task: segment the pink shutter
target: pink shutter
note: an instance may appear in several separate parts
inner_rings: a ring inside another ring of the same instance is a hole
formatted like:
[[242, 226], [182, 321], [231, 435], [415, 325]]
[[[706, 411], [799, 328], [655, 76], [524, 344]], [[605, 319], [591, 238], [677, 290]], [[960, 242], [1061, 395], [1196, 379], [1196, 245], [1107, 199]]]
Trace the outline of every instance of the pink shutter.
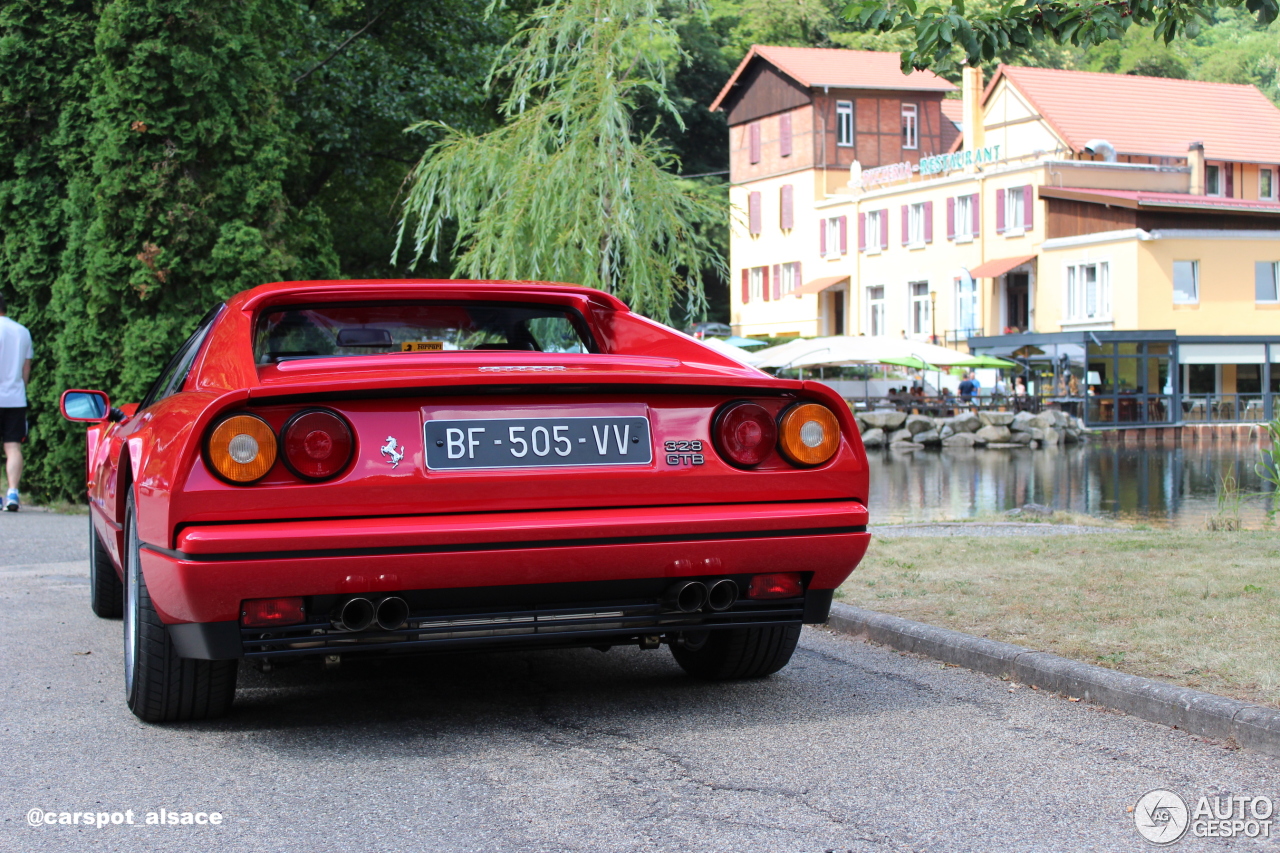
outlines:
[[933, 201], [926, 201], [924, 204], [924, 241], [931, 244], [933, 237]]
[[877, 211], [878, 221], [880, 228], [881, 246], [881, 250], [887, 250], [889, 243], [887, 224], [887, 208]]
[[1005, 190], [999, 188], [996, 192], [995, 202], [996, 204], [996, 229], [997, 233], [1004, 233], [1005, 229]]
[[978, 194], [971, 195], [972, 225], [972, 234], [976, 239], [980, 234], [981, 212]]
[[781, 272], [781, 265], [775, 264], [773, 267], [773, 299], [776, 300], [780, 299], [782, 295], [781, 290], [781, 283], [782, 279]]
[[848, 241], [848, 237], [847, 216], [841, 216], [839, 219], [839, 230], [840, 254], [843, 255], [847, 253]]
[[825, 257], [827, 253], [827, 247], [826, 243], [827, 233], [827, 219], [819, 219], [820, 252], [820, 256]]
[[788, 184], [781, 187], [780, 192], [780, 227], [785, 230], [791, 230], [794, 226], [793, 203], [793, 185]]
[[1224, 191], [1223, 193], [1226, 198], [1234, 198], [1234, 163], [1224, 163], [1219, 171], [1224, 175]]
[[866, 227], [867, 213], [859, 213], [858, 218], [858, 250], [865, 253], [866, 247]]
[[762, 288], [762, 300], [768, 302], [770, 299], [770, 282], [769, 267], [765, 266], [761, 268]]
[[1034, 223], [1034, 209], [1033, 196], [1034, 194], [1032, 185], [1027, 185], [1023, 187], [1024, 206], [1024, 226], [1027, 231], [1032, 230]]
[[795, 294], [796, 298], [801, 298], [801, 294], [798, 291], [803, 281], [801, 274], [801, 262], [795, 262], [795, 269], [793, 283], [793, 291]]
[[779, 118], [779, 155], [785, 157], [792, 155], [792, 138], [791, 113], [784, 113]]
[[749, 229], [751, 235], [758, 235], [762, 233], [761, 218], [761, 193], [757, 191], [749, 193]]
[[750, 270], [746, 268], [742, 268], [742, 301], [744, 305], [749, 303], [750, 299]]
[[955, 198], [949, 197], [947, 200], [947, 240], [954, 240], [956, 233], [955, 210]]
[[909, 211], [907, 205], [901, 205], [901, 244], [905, 246], [909, 241]]
[[749, 163], [754, 164], [759, 163], [761, 159], [761, 143], [760, 126], [759, 122], [755, 122], [749, 125]]

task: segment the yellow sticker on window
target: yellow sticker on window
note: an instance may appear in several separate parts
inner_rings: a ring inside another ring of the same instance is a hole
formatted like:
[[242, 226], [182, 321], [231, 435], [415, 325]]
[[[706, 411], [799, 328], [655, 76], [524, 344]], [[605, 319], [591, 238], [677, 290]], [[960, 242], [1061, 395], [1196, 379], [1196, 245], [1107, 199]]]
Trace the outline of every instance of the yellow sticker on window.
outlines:
[[444, 345], [442, 341], [420, 341], [416, 342], [403, 342], [401, 346], [401, 352], [408, 352], [443, 351]]

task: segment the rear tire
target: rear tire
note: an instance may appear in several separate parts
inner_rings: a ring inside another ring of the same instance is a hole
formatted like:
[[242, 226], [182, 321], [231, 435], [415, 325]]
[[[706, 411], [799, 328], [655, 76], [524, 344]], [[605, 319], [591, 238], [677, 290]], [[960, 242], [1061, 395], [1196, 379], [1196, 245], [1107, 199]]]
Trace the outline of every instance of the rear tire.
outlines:
[[133, 496], [129, 495], [126, 517], [126, 546], [125, 623], [124, 628], [126, 697], [129, 708], [140, 719], [150, 722], [169, 722], [215, 718], [227, 714], [234, 698], [238, 660], [216, 661], [186, 659], [178, 656], [167, 631], [154, 609], [140, 567], [141, 542], [138, 535]]
[[109, 554], [95, 531], [92, 515], [90, 515], [89, 522], [90, 551], [89, 564], [89, 576], [91, 592], [91, 608], [94, 614], [102, 618], [115, 619], [121, 618], [123, 611], [124, 587], [112, 564]]
[[755, 628], [741, 628], [710, 632], [705, 642], [695, 649], [672, 643], [671, 650], [676, 661], [689, 675], [710, 680], [731, 680], [763, 677], [777, 672], [788, 663], [797, 645], [801, 630], [800, 625], [781, 625]]

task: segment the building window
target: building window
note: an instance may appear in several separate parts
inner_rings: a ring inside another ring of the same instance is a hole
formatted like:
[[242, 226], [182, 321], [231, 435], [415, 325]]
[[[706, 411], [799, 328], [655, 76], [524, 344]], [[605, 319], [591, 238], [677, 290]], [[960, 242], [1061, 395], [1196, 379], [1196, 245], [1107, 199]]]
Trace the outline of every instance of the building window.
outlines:
[[927, 219], [927, 208], [926, 203], [915, 203], [907, 206], [906, 229], [904, 236], [904, 244], [913, 247], [919, 247], [925, 244], [928, 236]]
[[1255, 263], [1255, 302], [1260, 303], [1275, 303], [1280, 302], [1280, 262], [1263, 261]]
[[955, 279], [956, 289], [956, 308], [955, 315], [958, 331], [964, 332], [977, 331], [976, 321], [978, 316], [977, 293], [976, 283], [972, 277], [967, 277]]
[[868, 309], [867, 313], [868, 321], [867, 333], [872, 336], [881, 336], [886, 333], [885, 324], [885, 287], [881, 286], [867, 287], [867, 299]]
[[826, 257], [839, 257], [841, 254], [840, 250], [839, 217], [833, 217], [824, 220], [826, 231], [826, 237], [825, 241], [826, 249]]
[[1066, 272], [1067, 283], [1066, 292], [1067, 301], [1066, 316], [1067, 321], [1085, 321], [1109, 318], [1111, 314], [1110, 297], [1109, 266], [1108, 262], [1095, 262], [1068, 266]]
[[954, 203], [953, 230], [953, 239], [963, 242], [971, 241], [975, 237], [973, 228], [976, 196], [972, 195], [966, 195], [955, 198]]
[[1199, 300], [1198, 261], [1175, 261], [1173, 263], [1173, 291], [1175, 304], [1196, 304]]
[[1026, 194], [1019, 188], [1008, 189], [1004, 194], [1004, 223], [1005, 233], [1021, 233], [1025, 231], [1026, 225]]
[[854, 132], [853, 103], [849, 101], [837, 101], [836, 107], [837, 119], [837, 145], [843, 147], [852, 147], [854, 143]]
[[911, 297], [911, 332], [915, 335], [929, 335], [930, 319], [930, 304], [929, 285], [927, 281], [911, 282], [909, 286]]
[[918, 108], [916, 104], [902, 104], [901, 110], [902, 128], [902, 148], [913, 150], [918, 149]]
[[871, 253], [879, 252], [887, 243], [885, 228], [886, 210], [870, 211], [864, 215], [864, 231], [862, 243], [864, 249]]
[[756, 267], [750, 269], [750, 299], [755, 300], [759, 300], [764, 297], [765, 267]]
[[801, 286], [801, 266], [799, 262], [791, 262], [793, 263], [782, 264], [779, 271], [780, 285], [780, 295], [786, 295], [792, 293]]
[[835, 258], [844, 255], [847, 251], [848, 234], [847, 229], [847, 216], [840, 216], [820, 220], [820, 253], [822, 257]]
[[1222, 195], [1221, 169], [1219, 165], [1205, 165], [1205, 191], [1207, 195], [1214, 196], [1218, 196]]
[[1268, 168], [1259, 168], [1259, 199], [1264, 200], [1276, 200], [1276, 191], [1275, 170]]

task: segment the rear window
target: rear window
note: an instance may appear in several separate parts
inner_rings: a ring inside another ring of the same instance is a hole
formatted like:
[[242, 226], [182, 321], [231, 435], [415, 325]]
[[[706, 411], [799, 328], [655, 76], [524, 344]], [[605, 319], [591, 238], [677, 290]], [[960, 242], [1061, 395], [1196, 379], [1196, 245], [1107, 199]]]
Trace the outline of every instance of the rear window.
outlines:
[[582, 316], [574, 310], [545, 305], [490, 303], [445, 303], [401, 302], [387, 303], [288, 306], [261, 314], [254, 337], [255, 360], [261, 365], [292, 359], [411, 352], [429, 353], [464, 350], [497, 350], [568, 353], [597, 351]]

